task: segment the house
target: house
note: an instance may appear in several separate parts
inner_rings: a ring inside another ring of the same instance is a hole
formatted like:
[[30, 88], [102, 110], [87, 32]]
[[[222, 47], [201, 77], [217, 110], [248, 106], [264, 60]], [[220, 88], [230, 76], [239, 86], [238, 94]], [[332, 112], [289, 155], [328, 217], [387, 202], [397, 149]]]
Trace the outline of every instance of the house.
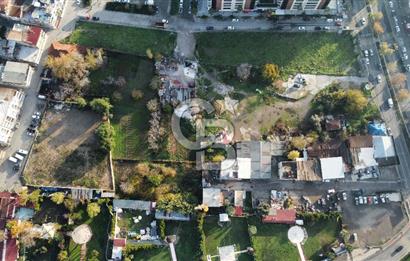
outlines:
[[304, 181], [321, 181], [322, 179], [320, 172], [320, 167], [317, 159], [310, 159], [308, 160], [298, 159], [295, 161], [284, 161], [278, 163], [278, 173], [280, 179], [294, 179]]
[[359, 170], [377, 166], [378, 164], [374, 157], [375, 150], [374, 152], [372, 136], [368, 135], [364, 135], [362, 136], [352, 136], [348, 138], [347, 142], [349, 149], [351, 157], [351, 163], [356, 171]]
[[273, 209], [269, 214], [262, 217], [262, 222], [265, 223], [269, 223], [286, 224], [291, 225], [295, 224], [296, 220], [296, 210], [294, 209]]
[[345, 162], [349, 162], [349, 153], [346, 144], [342, 140], [338, 139], [331, 139], [330, 141], [324, 142], [316, 143], [311, 146], [310, 145], [307, 149], [307, 154], [309, 159], [314, 158], [318, 158], [335, 157], [342, 156]]
[[33, 72], [32, 68], [27, 63], [15, 62], [11, 61], [7, 61], [3, 64], [0, 64], [0, 85], [4, 85], [12, 87], [21, 88], [25, 88], [29, 86]]
[[20, 114], [24, 99], [24, 93], [20, 91], [12, 89], [6, 88], [0, 88], [0, 146], [7, 146], [9, 145], [20, 116]]
[[322, 158], [321, 157], [320, 162], [322, 177], [323, 181], [328, 181], [332, 180], [343, 179], [345, 178], [344, 171], [344, 165], [342, 157], [330, 157], [328, 158]]
[[34, 65], [38, 64], [41, 57], [38, 48], [24, 43], [11, 40], [5, 40], [0, 39], [0, 57], [7, 60], [21, 62], [25, 62]]
[[171, 220], [178, 221], [188, 221], [190, 220], [190, 216], [188, 215], [173, 211], [169, 212], [158, 210], [156, 210], [155, 213], [155, 219]]
[[331, 115], [329, 115], [325, 117], [325, 127], [326, 131], [330, 131], [329, 132], [342, 130], [345, 126], [345, 121], [343, 116], [337, 116], [335, 117]]
[[134, 200], [118, 199], [114, 199], [113, 202], [113, 207], [114, 211], [118, 211], [120, 209], [126, 209], [139, 210], [151, 212], [154, 208], [154, 206], [153, 202], [149, 201]]
[[46, 36], [45, 32], [39, 27], [35, 26], [30, 26], [17, 23], [13, 25], [12, 29], [7, 32], [6, 37], [7, 40], [12, 41], [21, 42], [41, 49], [41, 48], [45, 42]]
[[260, 141], [243, 141], [236, 143], [236, 147], [238, 170], [238, 179], [268, 179], [272, 177], [271, 168], [272, 163], [271, 154], [271, 150], [272, 150], [270, 142]]
[[[0, 192], [0, 230], [5, 231], [6, 235], [7, 235], [6, 225], [7, 221], [14, 218], [16, 210], [19, 205], [19, 200], [17, 195], [9, 192]], [[0, 243], [0, 261], [16, 261], [18, 257], [18, 250], [17, 239], [8, 238]]]
[[374, 157], [378, 164], [382, 166], [385, 166], [398, 164], [398, 161], [394, 146], [394, 142], [392, 136], [372, 136], [374, 149]]
[[222, 207], [223, 205], [224, 197], [221, 191], [221, 189], [217, 188], [203, 188], [203, 204], [207, 205], [209, 207]]
[[53, 42], [50, 47], [48, 51], [48, 54], [54, 57], [58, 57], [63, 54], [69, 54], [77, 52], [78, 53], [83, 54], [83, 55], [87, 53], [87, 49], [83, 46], [78, 45], [74, 44], [64, 44], [57, 42]]

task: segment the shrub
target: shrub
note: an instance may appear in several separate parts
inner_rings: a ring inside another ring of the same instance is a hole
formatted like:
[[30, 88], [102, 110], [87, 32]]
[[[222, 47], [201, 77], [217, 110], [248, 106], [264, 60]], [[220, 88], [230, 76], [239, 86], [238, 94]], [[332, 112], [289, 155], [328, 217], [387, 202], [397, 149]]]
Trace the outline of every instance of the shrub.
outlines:
[[132, 96], [133, 100], [137, 101], [143, 98], [143, 94], [144, 95], [142, 91], [140, 90], [134, 89], [131, 93], [131, 98]]
[[115, 144], [114, 141], [113, 137], [115, 132], [114, 131], [113, 127], [111, 126], [109, 122], [102, 122], [98, 128], [97, 127], [96, 133], [99, 139], [100, 147], [103, 150], [108, 152], [108, 151], [112, 150]]
[[99, 207], [98, 203], [94, 202], [93, 203], [89, 203], [87, 206], [87, 213], [90, 218], [93, 218], [99, 214], [101, 210], [100, 205]]
[[110, 104], [110, 100], [107, 98], [94, 98], [90, 103], [91, 108], [95, 111], [99, 113], [107, 115], [109, 113], [113, 106]]
[[87, 101], [82, 97], [77, 97], [75, 100], [75, 101], [77, 105], [80, 109], [85, 108], [87, 105]]
[[206, 253], [206, 237], [205, 233], [203, 229], [204, 220], [205, 216], [205, 213], [199, 213], [197, 219], [197, 224], [198, 222], [197, 229], [199, 234], [200, 242], [200, 248], [201, 256], [204, 257]]
[[119, 102], [121, 101], [123, 97], [121, 93], [122, 92], [116, 91], [114, 91], [112, 95], [112, 98], [114, 102]]
[[161, 239], [164, 240], [166, 235], [165, 236], [165, 231], [166, 225], [164, 220], [163, 219], [159, 221], [159, 225], [160, 235]]

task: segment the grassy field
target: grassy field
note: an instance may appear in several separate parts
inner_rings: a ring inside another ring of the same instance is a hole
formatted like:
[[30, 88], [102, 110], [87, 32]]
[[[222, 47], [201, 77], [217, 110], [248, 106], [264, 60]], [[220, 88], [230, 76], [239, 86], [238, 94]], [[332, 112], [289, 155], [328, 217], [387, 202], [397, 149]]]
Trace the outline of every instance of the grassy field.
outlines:
[[[113, 112], [114, 117], [111, 122], [115, 130], [115, 145], [112, 156], [116, 159], [144, 159], [148, 157], [146, 138], [146, 134], [149, 128], [149, 112], [146, 107], [146, 102], [155, 96], [154, 91], [149, 88], [149, 84], [154, 72], [152, 61], [134, 56], [111, 53], [107, 53], [108, 62], [105, 66], [90, 74], [91, 86], [91, 94], [97, 96], [106, 96], [111, 98], [114, 107]], [[116, 79], [121, 76], [125, 78], [126, 82], [125, 86], [117, 89], [113, 88], [104, 88], [100, 82], [109, 76], [111, 76]], [[131, 92], [135, 89], [141, 90], [144, 95], [142, 99], [135, 101], [131, 96]], [[115, 92], [119, 93], [119, 98], [114, 99], [113, 94]]]
[[[217, 216], [214, 216], [205, 218], [204, 226], [204, 230], [206, 237], [206, 248], [207, 254], [214, 255], [218, 253], [217, 247], [227, 246], [230, 245], [235, 244], [237, 249], [243, 250], [251, 246], [247, 229], [248, 229], [247, 222], [245, 218], [231, 218], [231, 224], [225, 227], [221, 227], [217, 225], [218, 218]], [[244, 261], [253, 260], [252, 257], [245, 253], [238, 256], [238, 261]]]
[[[272, 260], [281, 261], [294, 260], [298, 260], [298, 255], [297, 248], [290, 243], [287, 238], [287, 232], [290, 226], [275, 224], [262, 224], [257, 217], [249, 219], [249, 224], [257, 226], [257, 234], [252, 239], [255, 250], [255, 261]], [[311, 224], [307, 226], [308, 239], [303, 247], [305, 255], [309, 260], [322, 260], [318, 255], [321, 252], [322, 248], [327, 246], [335, 241], [338, 231], [338, 225], [335, 220], [327, 220]]]
[[199, 245], [199, 239], [198, 232], [196, 227], [197, 223], [193, 221], [187, 222], [182, 222], [170, 221], [166, 223], [166, 235], [178, 235], [179, 239], [175, 246], [178, 260], [185, 261], [196, 260], [200, 260]]
[[146, 49], [151, 49], [155, 53], [160, 53], [164, 55], [170, 55], [175, 47], [176, 38], [176, 34], [160, 30], [144, 29], [139, 28], [113, 25], [84, 22], [79, 22], [75, 30], [65, 42], [74, 43], [89, 47], [97, 47], [119, 52], [143, 56], [146, 56]]
[[352, 38], [349, 34], [322, 33], [285, 33], [245, 32], [237, 32], [225, 33], [200, 33], [196, 34], [197, 46], [197, 51], [201, 62], [210, 65], [228, 65], [235, 66], [242, 63], [249, 63], [255, 65], [262, 65], [266, 63], [273, 63], [278, 64], [281, 69], [283, 75], [291, 74], [296, 72], [318, 74], [339, 75], [355, 74], [357, 62]]
[[160, 248], [156, 248], [147, 250], [140, 250], [133, 252], [132, 253], [132, 254], [134, 258], [131, 260], [136, 261], [171, 261], [171, 255], [168, 247], [158, 247]]

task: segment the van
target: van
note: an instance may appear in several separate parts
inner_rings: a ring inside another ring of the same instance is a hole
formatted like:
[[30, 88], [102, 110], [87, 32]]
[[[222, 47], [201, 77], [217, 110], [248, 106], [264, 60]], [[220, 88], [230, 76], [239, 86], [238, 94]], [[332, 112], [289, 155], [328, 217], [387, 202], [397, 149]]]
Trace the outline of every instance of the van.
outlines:
[[28, 155], [28, 151], [23, 149], [20, 149], [16, 152], [19, 153], [19, 154], [24, 156]]
[[11, 156], [7, 159], [11, 162], [16, 163], [19, 161], [17, 159]]
[[393, 108], [394, 105], [393, 102], [392, 98], [389, 98], [387, 101], [388, 106], [389, 108]]
[[24, 159], [24, 157], [16, 153], [14, 156], [15, 158], [21, 161], [25, 160]]

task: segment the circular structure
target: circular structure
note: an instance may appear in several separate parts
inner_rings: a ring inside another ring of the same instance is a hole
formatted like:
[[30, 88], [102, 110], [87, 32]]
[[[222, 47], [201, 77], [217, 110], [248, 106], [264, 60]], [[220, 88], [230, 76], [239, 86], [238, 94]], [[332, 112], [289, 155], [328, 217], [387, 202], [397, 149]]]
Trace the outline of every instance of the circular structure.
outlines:
[[288, 231], [288, 238], [290, 242], [297, 245], [297, 244], [301, 244], [305, 238], [305, 234], [303, 229], [301, 227], [297, 226], [292, 226]]
[[86, 224], [83, 224], [75, 228], [71, 235], [71, 236], [73, 240], [76, 244], [84, 244], [90, 241], [92, 234], [91, 228]]

